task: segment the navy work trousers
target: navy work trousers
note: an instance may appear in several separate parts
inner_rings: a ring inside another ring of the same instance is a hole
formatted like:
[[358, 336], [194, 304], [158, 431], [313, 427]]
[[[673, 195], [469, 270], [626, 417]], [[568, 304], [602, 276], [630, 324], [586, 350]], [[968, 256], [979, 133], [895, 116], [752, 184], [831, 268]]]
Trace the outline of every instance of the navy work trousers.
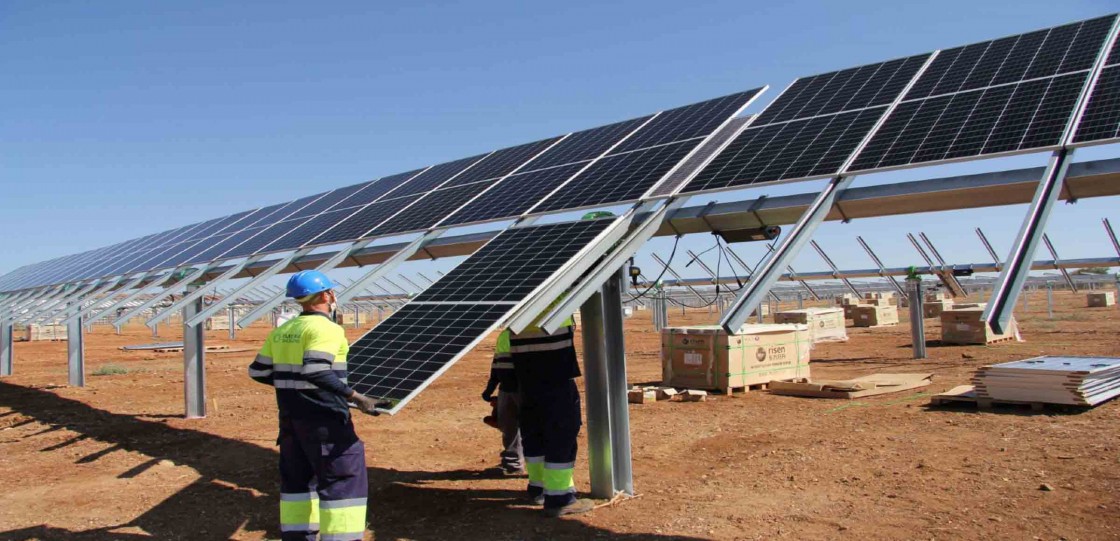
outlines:
[[361, 540], [365, 532], [368, 485], [364, 445], [356, 435], [351, 421], [336, 419], [302, 420], [282, 419], [280, 425], [281, 526], [283, 540], [312, 540], [321, 539], [334, 541]]

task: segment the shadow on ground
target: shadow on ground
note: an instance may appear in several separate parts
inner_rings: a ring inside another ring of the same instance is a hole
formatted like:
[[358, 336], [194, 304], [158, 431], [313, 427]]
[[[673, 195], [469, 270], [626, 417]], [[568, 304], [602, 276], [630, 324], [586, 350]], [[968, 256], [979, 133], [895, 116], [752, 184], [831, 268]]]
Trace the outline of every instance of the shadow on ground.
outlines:
[[[0, 532], [0, 541], [35, 540], [86, 541], [145, 539], [229, 539], [240, 531], [264, 531], [269, 538], [278, 538], [277, 451], [241, 441], [102, 410], [41, 390], [0, 382], [0, 405], [47, 425], [49, 431], [65, 429], [79, 434], [74, 439], [45, 449], [61, 448], [77, 441], [93, 439], [111, 447], [94, 455], [120, 450], [139, 452], [152, 459], [118, 475], [122, 478], [134, 477], [165, 459], [197, 470], [200, 478], [138, 516], [117, 526], [75, 531], [44, 525]], [[648, 533], [617, 534], [573, 520], [544, 519], [537, 510], [525, 506], [519, 490], [461, 490], [429, 486], [434, 481], [480, 479], [480, 471], [402, 471], [372, 467], [368, 470], [370, 482], [370, 524], [378, 539], [586, 539], [606, 536], [626, 540], [654, 540], [685, 539]], [[77, 460], [86, 462], [100, 458], [87, 456]]]

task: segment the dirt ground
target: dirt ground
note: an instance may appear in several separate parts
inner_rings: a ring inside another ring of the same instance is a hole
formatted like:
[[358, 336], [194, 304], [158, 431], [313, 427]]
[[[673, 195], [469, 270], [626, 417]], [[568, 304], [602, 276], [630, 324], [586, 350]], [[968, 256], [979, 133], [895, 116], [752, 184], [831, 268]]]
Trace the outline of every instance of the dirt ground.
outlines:
[[[940, 346], [937, 320], [928, 320], [929, 360], [912, 361], [907, 320], [895, 327], [850, 330], [849, 342], [819, 345], [813, 352], [812, 372], [816, 377], [841, 378], [882, 371], [935, 373], [934, 385], [925, 389], [851, 401], [783, 397], [756, 391], [701, 403], [657, 403], [631, 406], [634, 476], [639, 497], [574, 519], [545, 519], [522, 501], [523, 480], [492, 478], [482, 472], [497, 463], [498, 433], [479, 422], [489, 407], [478, 397], [487, 375], [492, 342], [484, 342], [396, 416], [358, 417], [358, 431], [368, 446], [371, 539], [804, 539], [1120, 539], [1120, 399], [1087, 411], [930, 409], [928, 396], [966, 382], [977, 366], [1046, 354], [1120, 355], [1120, 309], [1086, 309], [1084, 295], [1058, 294], [1055, 318], [1048, 319], [1044, 293], [1035, 293], [1018, 313], [1025, 342], [980, 346]], [[254, 351], [208, 354], [208, 418], [183, 420], [181, 354], [120, 351], [118, 346], [179, 339], [169, 328], [156, 340], [139, 324], [118, 335], [101, 325], [86, 337], [87, 387], [66, 387], [66, 342], [15, 343], [15, 375], [0, 380], [0, 539], [262, 539], [278, 537], [276, 423], [272, 391], [249, 380], [245, 371]], [[660, 380], [659, 338], [644, 310], [626, 322], [629, 382], [640, 383]], [[269, 330], [262, 326], [247, 329], [231, 344], [225, 331], [210, 331], [207, 343], [255, 349]], [[669, 314], [672, 325], [712, 322], [719, 316], [700, 309], [682, 317], [678, 308]], [[581, 446], [576, 487], [588, 488], [585, 446]]]

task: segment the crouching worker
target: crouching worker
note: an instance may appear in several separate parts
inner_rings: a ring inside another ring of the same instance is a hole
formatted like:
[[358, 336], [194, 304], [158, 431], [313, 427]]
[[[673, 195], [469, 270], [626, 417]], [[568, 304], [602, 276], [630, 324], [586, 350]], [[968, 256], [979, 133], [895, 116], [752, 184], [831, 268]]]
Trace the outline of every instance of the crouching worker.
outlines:
[[[487, 424], [500, 430], [502, 435], [502, 448], [499, 454], [500, 460], [499, 471], [501, 475], [513, 477], [525, 476], [520, 428], [519, 429], [521, 400], [510, 352], [510, 334], [507, 329], [500, 334], [496, 346], [489, 379], [486, 387], [482, 394], [482, 398], [492, 405], [492, 414], [484, 419]], [[495, 399], [494, 391], [498, 393]]]
[[347, 401], [352, 401], [362, 412], [377, 415], [377, 408], [390, 405], [354, 392], [347, 384], [346, 360], [349, 347], [343, 329], [330, 319], [336, 300], [331, 281], [320, 271], [302, 271], [292, 276], [287, 285], [287, 294], [301, 305], [302, 313], [271, 332], [249, 370], [251, 379], [275, 387], [279, 414], [280, 478], [280, 521], [283, 540], [304, 540], [343, 541], [363, 539], [366, 528], [366, 507], [368, 487], [364, 445], [355, 433]]
[[520, 427], [527, 472], [529, 477], [528, 495], [535, 503], [543, 503], [545, 515], [550, 517], [586, 513], [594, 508], [592, 501], [575, 497], [573, 474], [577, 451], [577, 438], [582, 424], [580, 395], [574, 379], [581, 376], [574, 344], [573, 321], [569, 318], [561, 328], [552, 334], [538, 327], [528, 327], [517, 335], [505, 330], [499, 340], [506, 336], [521, 398]]

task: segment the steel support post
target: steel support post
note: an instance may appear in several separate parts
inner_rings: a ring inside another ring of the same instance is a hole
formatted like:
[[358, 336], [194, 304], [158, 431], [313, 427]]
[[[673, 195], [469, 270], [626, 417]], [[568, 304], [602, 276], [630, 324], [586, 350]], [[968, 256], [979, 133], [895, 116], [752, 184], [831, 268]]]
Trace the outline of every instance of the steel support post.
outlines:
[[[84, 332], [82, 318], [68, 318], [66, 322], [67, 328], [68, 374], [68, 381], [70, 386], [79, 387], [85, 387]], [[76, 300], [71, 302], [71, 310], [75, 312], [80, 311], [82, 301]]]
[[1078, 289], [1070, 273], [1061, 265], [1061, 261], [1054, 246], [1046, 233], [1041, 236], [1043, 241], [1053, 258], [1054, 268], [1060, 272], [1073, 293], [1077, 293]]
[[11, 376], [13, 369], [13, 322], [7, 318], [7, 314], [0, 313], [0, 376]]
[[910, 318], [914, 359], [926, 359], [926, 342], [924, 324], [924, 301], [922, 289], [922, 282], [920, 278], [907, 278], [909, 302]]
[[[207, 283], [196, 288], [185, 292], [183, 298], [174, 302], [167, 308], [151, 317], [145, 324], [152, 326], [170, 317], [177, 312], [181, 312], [182, 308], [192, 303], [197, 299], [204, 299], [209, 292], [216, 290], [217, 286], [227, 280], [231, 279], [247, 266], [254, 263], [263, 257], [262, 255], [254, 255], [234, 265], [220, 275], [214, 278]], [[240, 292], [240, 288], [233, 296], [227, 297], [228, 301], [215, 301], [211, 307], [214, 311], [208, 311], [204, 314], [195, 314], [196, 318], [204, 321], [223, 307], [227, 302], [231, 302]], [[285, 257], [282, 261], [285, 265], [294, 259], [307, 253], [311, 249], [301, 249]], [[265, 273], [273, 270], [277, 265], [273, 265]], [[195, 324], [201, 323], [196, 320]]]
[[[185, 416], [189, 419], [206, 417], [205, 367], [205, 340], [204, 325], [192, 325], [185, 323], [203, 310], [203, 298], [200, 296], [182, 307], [183, 335], [184, 386], [185, 398]], [[193, 292], [199, 289], [197, 285], [188, 286], [188, 292]]]
[[1013, 310], [1024, 283], [1031, 269], [1032, 259], [1045, 228], [1048, 217], [1061, 191], [1073, 150], [1064, 148], [1055, 152], [1051, 157], [1044, 174], [1039, 182], [1034, 198], [1015, 241], [1005, 262], [982, 319], [987, 322], [994, 332], [1002, 333], [1007, 329], [1011, 319]]
[[622, 299], [626, 281], [625, 269], [620, 268], [614, 278], [607, 281], [603, 288], [602, 298], [603, 314], [603, 323], [606, 352], [607, 395], [613, 468], [613, 486], [615, 492], [622, 492], [629, 496], [634, 496], [632, 472], [628, 395], [626, 372], [624, 319]]
[[906, 292], [894, 277], [886, 273], [885, 267], [881, 260], [861, 236], [857, 236], [857, 241], [873, 261], [878, 267], [880, 271], [880, 275], [888, 281], [900, 295], [906, 295]]
[[746, 322], [752, 312], [757, 309], [781, 276], [783, 271], [793, 260], [802, 248], [811, 238], [814, 232], [830, 211], [837, 198], [851, 183], [855, 177], [838, 176], [833, 178], [818, 196], [776, 249], [758, 268], [753, 278], [744, 288], [719, 324], [729, 332], [737, 332], [741, 325]]
[[[194, 270], [184, 277], [162, 291], [153, 295], [148, 299], [142, 303], [130, 309], [123, 314], [118, 316], [112, 321], [115, 326], [124, 325], [127, 321], [161, 302], [167, 296], [183, 290], [203, 276], [207, 271], [209, 267], [201, 267]], [[112, 307], [102, 312], [102, 314], [107, 314]]]
[[236, 339], [236, 310], [234, 306], [230, 305], [227, 310], [228, 326], [228, 336], [231, 341]]
[[1053, 286], [1051, 282], [1047, 282], [1046, 286], [1047, 290], [1047, 302], [1048, 318], [1052, 320], [1054, 318], [1053, 307], [1054, 309], [1053, 296]]
[[603, 297], [601, 293], [596, 293], [582, 305], [580, 309], [584, 358], [584, 369], [583, 374], [585, 387], [588, 442], [588, 462], [590, 474], [591, 497], [610, 500], [615, 494], [613, 452], [611, 435], [607, 351], [605, 337]]

